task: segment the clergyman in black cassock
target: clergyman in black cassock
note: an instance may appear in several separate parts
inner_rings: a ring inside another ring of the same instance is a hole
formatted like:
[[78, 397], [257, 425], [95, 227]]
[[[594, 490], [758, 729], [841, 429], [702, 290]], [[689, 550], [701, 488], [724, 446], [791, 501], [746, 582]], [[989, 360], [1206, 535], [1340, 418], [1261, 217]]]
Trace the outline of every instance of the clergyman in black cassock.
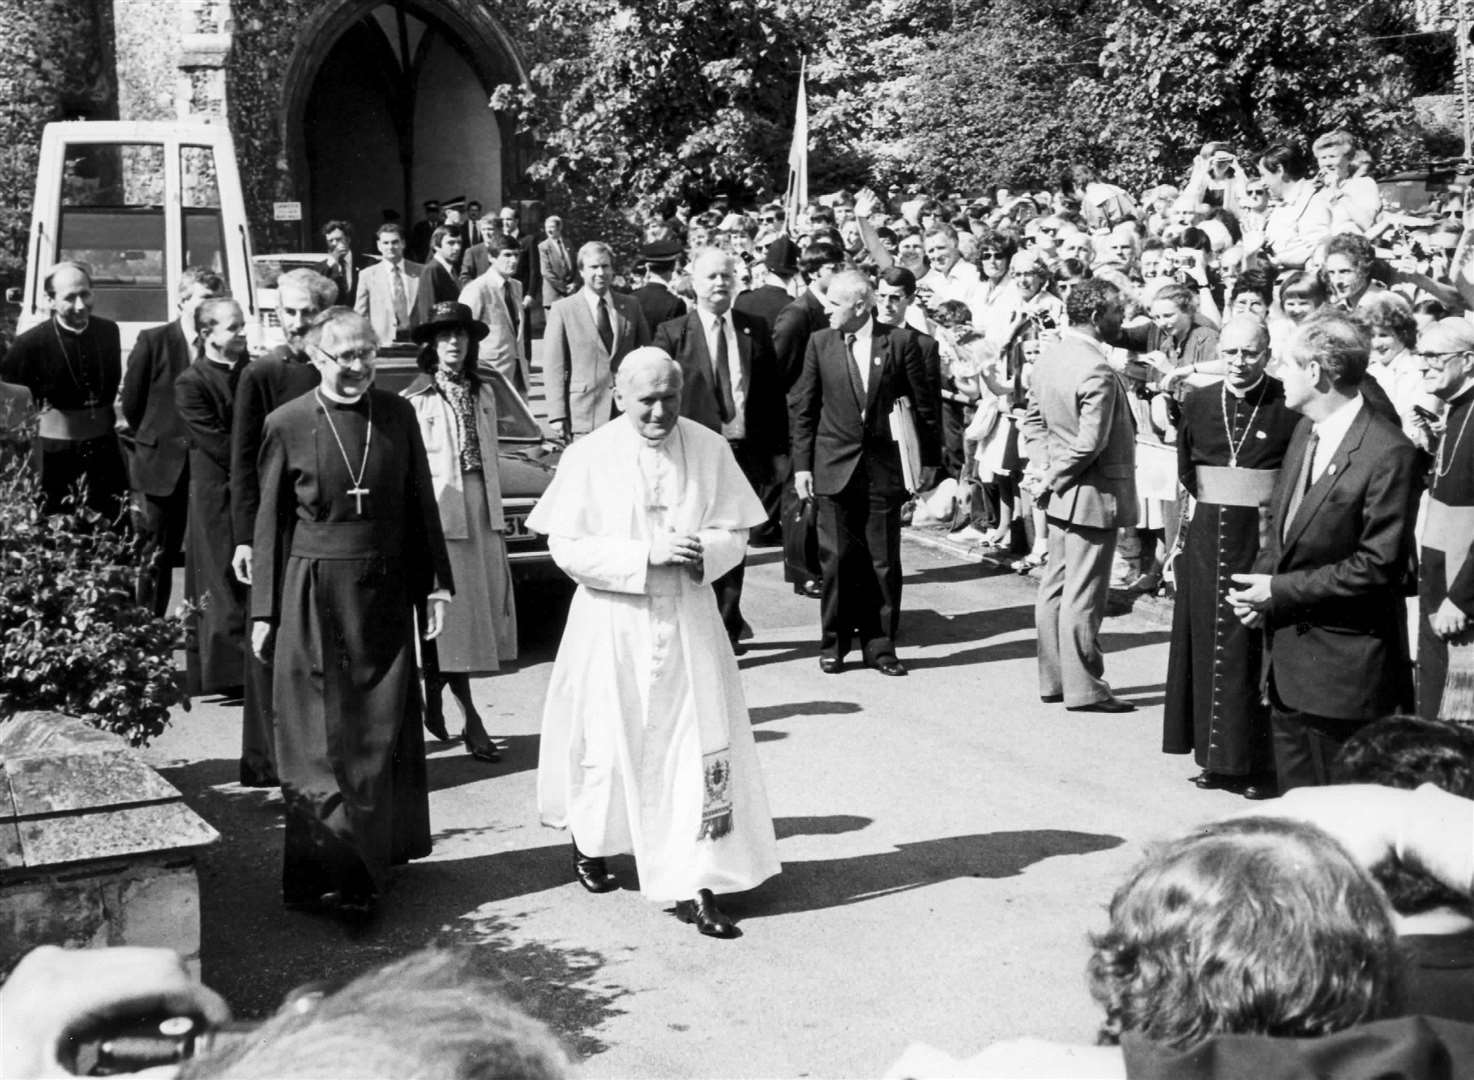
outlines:
[[1451, 319], [1431, 325], [1418, 340], [1425, 389], [1447, 403], [1443, 432], [1434, 456], [1419, 564], [1419, 634], [1417, 654], [1417, 705], [1420, 716], [1474, 723], [1474, 595], [1474, 558], [1469, 557], [1474, 538], [1474, 409], [1474, 329], [1463, 319]]
[[[233, 299], [207, 300], [200, 310], [204, 354], [174, 379], [175, 410], [187, 434], [189, 450], [189, 515], [185, 541], [185, 597], [199, 606], [190, 616], [190, 631], [186, 639], [186, 681], [189, 694], [239, 692], [244, 685], [246, 585], [236, 579], [229, 562], [233, 551], [230, 498], [230, 446], [236, 386], [247, 363], [240, 308]], [[237, 337], [230, 338], [232, 323]]]
[[1268, 333], [1258, 320], [1234, 319], [1225, 327], [1218, 351], [1229, 364], [1229, 377], [1222, 383], [1192, 391], [1184, 402], [1178, 438], [1178, 477], [1196, 502], [1176, 572], [1176, 593], [1164, 715], [1163, 751], [1175, 754], [1192, 753], [1203, 774], [1197, 781], [1204, 786], [1217, 786], [1272, 772], [1268, 709], [1260, 689], [1264, 632], [1244, 626], [1226, 599], [1232, 573], [1250, 572], [1258, 558], [1269, 498], [1300, 416], [1285, 404], [1283, 385], [1263, 372], [1268, 355]]
[[[278, 314], [286, 342], [246, 366], [236, 387], [231, 435], [230, 498], [232, 542], [235, 546], [231, 561], [238, 580], [249, 581], [251, 548], [259, 502], [258, 462], [266, 418], [276, 408], [314, 389], [321, 378], [306, 356], [302, 339], [311, 321], [332, 301], [334, 287], [329, 279], [305, 267], [283, 274], [278, 283]], [[242, 743], [238, 781], [245, 786], [277, 786], [270, 670], [247, 649], [242, 724]]]
[[431, 852], [420, 693], [415, 666], [415, 603], [428, 601], [427, 637], [438, 633], [451, 586], [450, 568], [419, 427], [410, 404], [396, 395], [370, 388], [375, 338], [363, 317], [342, 311], [336, 321], [315, 327], [314, 363], [325, 380], [316, 390], [277, 409], [266, 421], [260, 466], [260, 501], [253, 548], [253, 650], [272, 655], [277, 761], [285, 804], [284, 898], [289, 906], [312, 906], [326, 899], [350, 909], [370, 907], [383, 890], [391, 866]]

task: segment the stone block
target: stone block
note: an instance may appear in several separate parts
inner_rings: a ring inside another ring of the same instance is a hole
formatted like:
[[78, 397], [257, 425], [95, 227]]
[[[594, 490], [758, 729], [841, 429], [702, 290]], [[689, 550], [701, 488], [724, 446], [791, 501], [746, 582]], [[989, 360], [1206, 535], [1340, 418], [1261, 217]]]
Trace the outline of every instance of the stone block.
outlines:
[[135, 878], [122, 883], [118, 901], [120, 908], [111, 931], [111, 937], [115, 944], [168, 947], [187, 957], [197, 956], [200, 948], [200, 903], [197, 877], [193, 869], [185, 867], [146, 868]]

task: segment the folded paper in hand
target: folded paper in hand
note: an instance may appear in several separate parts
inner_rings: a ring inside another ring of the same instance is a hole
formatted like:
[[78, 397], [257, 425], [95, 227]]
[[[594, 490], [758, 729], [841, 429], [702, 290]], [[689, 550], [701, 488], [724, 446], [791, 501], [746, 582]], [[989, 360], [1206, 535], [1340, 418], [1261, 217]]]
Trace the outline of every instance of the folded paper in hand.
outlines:
[[892, 437], [900, 451], [903, 479], [907, 491], [914, 494], [921, 487], [922, 456], [912, 404], [909, 398], [903, 397], [897, 399], [890, 413], [889, 420]]

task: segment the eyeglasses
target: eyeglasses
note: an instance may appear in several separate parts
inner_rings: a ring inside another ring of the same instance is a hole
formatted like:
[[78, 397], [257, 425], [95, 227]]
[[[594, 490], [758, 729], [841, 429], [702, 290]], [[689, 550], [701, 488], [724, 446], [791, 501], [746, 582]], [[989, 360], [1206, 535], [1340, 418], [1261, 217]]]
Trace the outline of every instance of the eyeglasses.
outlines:
[[771, 214], [763, 215], [759, 217], [760, 223], [776, 223], [777, 217]]
[[1443, 371], [1451, 360], [1469, 355], [1468, 349], [1450, 352], [1414, 352], [1413, 355], [1423, 367], [1435, 371]]
[[348, 368], [358, 364], [366, 365], [376, 360], [379, 351], [377, 346], [371, 346], [347, 351], [337, 354], [330, 353], [318, 346], [312, 346], [316, 352], [333, 361], [340, 367]]
[[1245, 189], [1246, 195], [1253, 196], [1259, 196], [1267, 193], [1267, 189], [1263, 187], [1250, 187]]
[[991, 249], [978, 251], [978, 258], [981, 260], [993, 260], [1002, 259], [1006, 257], [1002, 251]]

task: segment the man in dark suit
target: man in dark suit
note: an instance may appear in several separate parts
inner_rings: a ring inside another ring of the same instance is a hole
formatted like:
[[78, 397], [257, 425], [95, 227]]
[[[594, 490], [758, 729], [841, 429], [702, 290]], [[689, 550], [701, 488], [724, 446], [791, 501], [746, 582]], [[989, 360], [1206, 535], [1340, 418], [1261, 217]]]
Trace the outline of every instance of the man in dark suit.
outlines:
[[1327, 309], [1307, 319], [1291, 340], [1286, 361], [1280, 368], [1286, 403], [1304, 416], [1290, 445], [1270, 503], [1269, 541], [1252, 574], [1233, 574], [1238, 587], [1227, 594], [1236, 614], [1249, 626], [1266, 626], [1269, 656], [1266, 677], [1277, 784], [1281, 790], [1328, 783], [1329, 766], [1340, 746], [1362, 725], [1392, 713], [1410, 710], [1413, 698], [1405, 596], [1416, 511], [1417, 451], [1396, 425], [1370, 410], [1360, 391], [1369, 356], [1369, 337], [1348, 315]]
[[1106, 681], [1098, 636], [1105, 609], [1117, 530], [1136, 524], [1135, 433], [1125, 385], [1107, 361], [1102, 342], [1114, 340], [1120, 329], [1124, 307], [1118, 288], [1098, 278], [1072, 288], [1067, 307], [1068, 324], [1059, 341], [1045, 346], [1036, 365], [1022, 435], [1029, 445], [1029, 468], [1023, 483], [1045, 508], [1049, 527], [1048, 560], [1036, 603], [1040, 697], [1047, 703], [1063, 702], [1068, 710], [1094, 712], [1127, 712], [1135, 707], [1115, 697]]
[[941, 415], [940, 394], [941, 380], [939, 346], [935, 338], [912, 327], [907, 321], [908, 310], [915, 297], [916, 281], [914, 274], [903, 267], [893, 266], [879, 271], [876, 289], [876, 318], [882, 323], [896, 328], [913, 337], [921, 352], [928, 380], [928, 393], [935, 398], [937, 411]]
[[517, 267], [514, 277], [522, 286], [524, 314], [520, 327], [524, 355], [531, 356], [531, 330], [533, 313], [538, 309], [541, 293], [541, 265], [535, 236], [522, 234], [520, 227], [520, 215], [516, 206], [504, 205], [499, 212], [499, 222], [506, 237], [516, 240], [519, 252]]
[[[694, 311], [660, 324], [652, 342], [677, 361], [683, 374], [681, 414], [725, 436], [747, 480], [757, 491], [768, 485], [788, 447], [786, 401], [766, 325], [731, 309], [737, 283], [733, 257], [719, 249], [709, 248], [697, 254], [690, 271], [698, 305]], [[722, 619], [737, 653], [744, 651], [739, 641], [743, 625], [740, 603], [745, 566], [741, 563], [713, 583]]]
[[[830, 328], [829, 311], [824, 298], [829, 283], [844, 266], [844, 255], [837, 245], [821, 241], [811, 244], [800, 260], [800, 268], [808, 284], [800, 296], [782, 308], [772, 325], [775, 353], [784, 387], [790, 394], [790, 410], [793, 404], [791, 392], [801, 372], [809, 339], [816, 332]], [[820, 594], [820, 568], [811, 558], [816, 545], [814, 531], [805, 529], [798, 511], [799, 500], [790, 477], [781, 492], [780, 508], [785, 558], [784, 577], [798, 594], [817, 598]]]
[[415, 223], [409, 234], [406, 247], [406, 254], [413, 262], [422, 263], [427, 259], [430, 253], [432, 232], [441, 224], [441, 208], [438, 200], [431, 199], [423, 203], [425, 217], [420, 221]]
[[360, 272], [375, 262], [365, 256], [355, 255], [352, 249], [354, 234], [350, 223], [343, 220], [332, 220], [323, 227], [322, 234], [329, 253], [329, 264], [322, 272], [337, 285], [339, 303], [350, 304], [356, 292]]
[[483, 275], [494, 265], [504, 235], [501, 230], [500, 221], [495, 213], [487, 213], [477, 219], [475, 223], [480, 238], [463, 253], [458, 281], [462, 288]]
[[900, 508], [907, 493], [900, 450], [891, 434], [890, 415], [899, 398], [908, 398], [912, 405], [926, 473], [933, 472], [939, 457], [933, 408], [919, 349], [911, 338], [873, 320], [874, 295], [867, 276], [850, 270], [835, 277], [828, 289], [831, 329], [820, 331], [809, 340], [800, 375], [790, 395], [795, 488], [799, 499], [818, 498], [818, 533], [822, 572], [820, 669], [838, 674], [854, 637], [858, 636], [864, 662], [887, 676], [907, 674], [895, 651], [901, 601]]
[[171, 592], [173, 564], [182, 547], [186, 525], [189, 486], [188, 469], [189, 433], [175, 406], [174, 381], [195, 360], [195, 311], [204, 300], [224, 295], [225, 285], [220, 275], [200, 267], [185, 268], [178, 285], [178, 319], [140, 332], [125, 369], [120, 395], [121, 410], [134, 439], [130, 467], [132, 525], [148, 551], [149, 563], [140, 573], [137, 586], [137, 601], [158, 616], [166, 613]]
[[543, 222], [545, 238], [538, 243], [538, 257], [542, 287], [542, 303], [545, 308], [578, 289], [579, 281], [563, 235], [563, 223], [561, 217], [552, 214]]
[[797, 246], [785, 236], [780, 236], [767, 246], [763, 261], [767, 271], [767, 280], [761, 286], [740, 294], [733, 303], [734, 310], [762, 319], [770, 328], [775, 326], [779, 315], [793, 300], [791, 283], [799, 274], [799, 252]]
[[677, 268], [677, 261], [683, 250], [678, 241], [662, 240], [645, 244], [639, 251], [645, 268], [645, 282], [632, 293], [650, 327], [655, 328], [667, 321], [684, 316], [687, 312], [686, 302], [672, 291], [671, 282]]
[[565, 441], [589, 433], [615, 416], [614, 375], [623, 357], [633, 348], [649, 344], [651, 333], [637, 304], [629, 295], [612, 292], [613, 252], [607, 244], [595, 241], [584, 244], [577, 256], [584, 287], [550, 307], [543, 341], [542, 364], [549, 423]]
[[458, 300], [462, 287], [456, 279], [462, 251], [461, 237], [447, 226], [440, 226], [432, 235], [432, 256], [423, 268], [415, 304], [415, 326], [428, 321], [432, 309], [439, 303]]

